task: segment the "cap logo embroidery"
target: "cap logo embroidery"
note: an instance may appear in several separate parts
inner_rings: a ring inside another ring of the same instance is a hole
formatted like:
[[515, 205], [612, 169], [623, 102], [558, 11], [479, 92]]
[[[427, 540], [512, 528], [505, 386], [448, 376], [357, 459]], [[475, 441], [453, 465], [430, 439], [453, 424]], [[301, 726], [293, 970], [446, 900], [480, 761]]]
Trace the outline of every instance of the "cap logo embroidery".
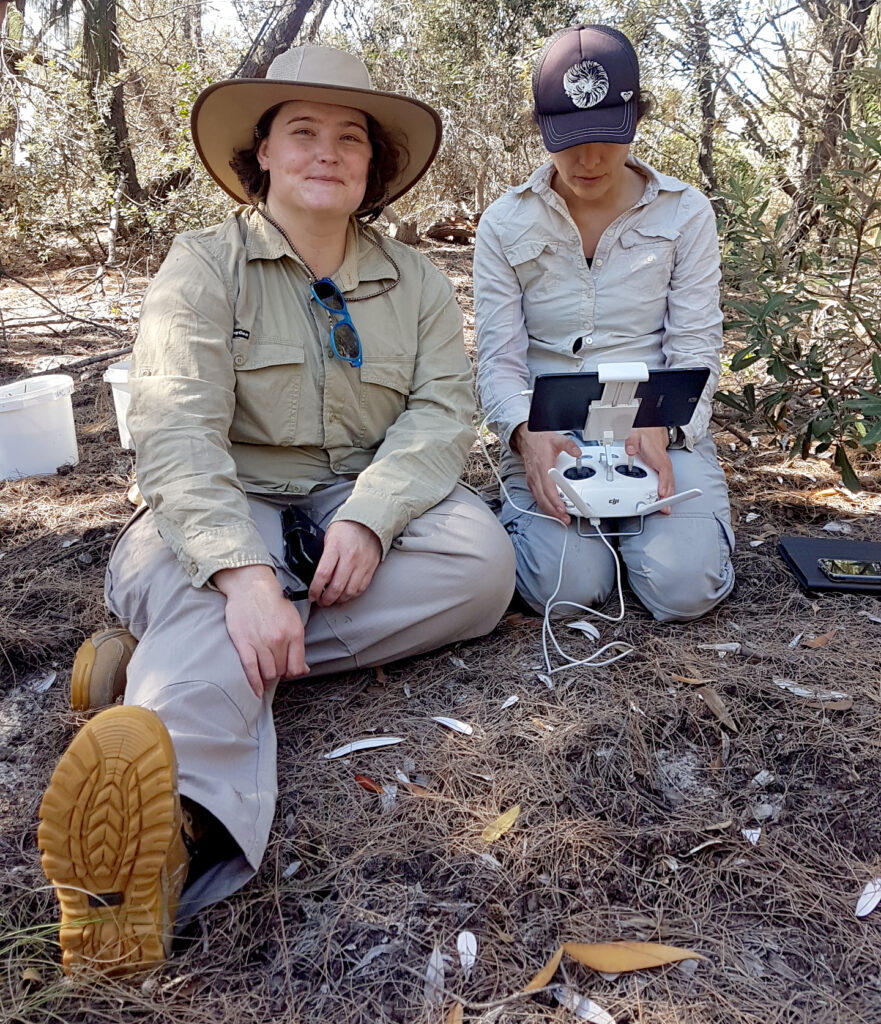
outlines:
[[620, 93], [622, 100], [626, 103], [631, 99], [633, 95], [633, 91], [627, 90], [629, 91], [623, 91]]
[[605, 68], [596, 61], [583, 60], [567, 70], [563, 77], [563, 86], [564, 90], [575, 106], [584, 109], [591, 108], [603, 100], [607, 94], [609, 86], [609, 80]]

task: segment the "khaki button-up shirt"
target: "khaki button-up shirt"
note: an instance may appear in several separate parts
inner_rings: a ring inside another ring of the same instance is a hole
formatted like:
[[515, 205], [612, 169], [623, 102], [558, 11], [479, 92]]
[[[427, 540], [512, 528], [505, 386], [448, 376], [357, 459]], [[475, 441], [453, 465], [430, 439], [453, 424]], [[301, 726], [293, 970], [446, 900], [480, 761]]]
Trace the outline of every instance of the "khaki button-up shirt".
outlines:
[[713, 395], [720, 372], [722, 317], [719, 304], [720, 257], [713, 210], [704, 195], [677, 179], [665, 176], [631, 155], [627, 162], [647, 180], [642, 198], [604, 230], [589, 268], [583, 255], [582, 239], [563, 199], [551, 186], [554, 168], [550, 162], [538, 169], [525, 184], [509, 190], [484, 212], [477, 233], [474, 261], [475, 314], [479, 362], [478, 384], [482, 402], [503, 441], [508, 442], [512, 431], [528, 418], [530, 399], [518, 392], [531, 388], [537, 374], [594, 370], [600, 362], [642, 361], [649, 367], [709, 367], [710, 376], [684, 437], [689, 448], [707, 432]]
[[463, 343], [461, 317], [450, 282], [414, 249], [383, 237], [380, 243], [400, 267], [401, 281], [386, 294], [357, 303], [350, 299], [380, 291], [396, 275], [391, 262], [350, 223], [344, 262], [333, 278], [350, 303], [349, 313], [362, 341], [363, 365], [357, 369], [332, 355], [328, 314], [312, 299], [307, 271], [276, 229], [250, 207], [241, 207], [218, 226], [179, 235], [145, 296], [133, 359], [128, 424], [136, 446], [139, 489], [153, 511], [159, 531], [199, 587], [221, 568], [273, 563], [249, 514], [246, 493], [305, 495], [342, 477], [358, 477], [352, 494], [334, 518], [362, 523], [379, 536], [384, 555], [402, 528], [452, 491], [472, 440], [473, 398], [471, 368]]

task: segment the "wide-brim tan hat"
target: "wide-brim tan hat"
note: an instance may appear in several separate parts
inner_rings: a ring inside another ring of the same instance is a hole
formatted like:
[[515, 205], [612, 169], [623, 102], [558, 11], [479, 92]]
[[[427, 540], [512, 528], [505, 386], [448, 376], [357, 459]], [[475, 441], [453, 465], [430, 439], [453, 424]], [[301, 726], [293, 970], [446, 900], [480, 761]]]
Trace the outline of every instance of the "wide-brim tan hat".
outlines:
[[357, 56], [331, 47], [307, 45], [289, 49], [273, 60], [264, 79], [229, 79], [210, 85], [198, 97], [191, 114], [191, 130], [200, 159], [216, 182], [231, 196], [240, 202], [250, 201], [230, 163], [236, 151], [250, 148], [255, 142], [254, 130], [261, 116], [270, 108], [287, 101], [298, 100], [336, 104], [360, 110], [372, 116], [386, 130], [403, 141], [409, 156], [394, 179], [388, 183], [390, 203], [408, 191], [425, 173], [435, 157], [440, 144], [442, 129], [439, 115], [425, 103], [399, 94], [374, 90], [367, 68]]

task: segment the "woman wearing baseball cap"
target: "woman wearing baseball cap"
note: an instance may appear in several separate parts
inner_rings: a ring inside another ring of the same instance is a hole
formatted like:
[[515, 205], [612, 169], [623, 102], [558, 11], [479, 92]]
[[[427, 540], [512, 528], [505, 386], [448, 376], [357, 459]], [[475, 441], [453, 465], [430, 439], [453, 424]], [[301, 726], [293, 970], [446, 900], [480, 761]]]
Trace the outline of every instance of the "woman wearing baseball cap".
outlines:
[[81, 711], [125, 699], [86, 724], [60, 759], [42, 803], [38, 838], [45, 871], [60, 897], [64, 969], [132, 970], [165, 958], [175, 921], [233, 892], [256, 872], [267, 845], [277, 794], [273, 699], [279, 680], [364, 668], [486, 633], [497, 624], [514, 589], [514, 554], [503, 529], [480, 501], [456, 482], [473, 439], [471, 372], [452, 286], [422, 255], [375, 232], [367, 222], [424, 175], [441, 141], [438, 115], [416, 99], [373, 89], [366, 67], [355, 56], [323, 46], [302, 46], [278, 56], [265, 79], [223, 81], [204, 90], [192, 110], [192, 137], [209, 174], [241, 205], [220, 224], [179, 236], [145, 296], [133, 359], [128, 423], [137, 451], [138, 486], [146, 503], [122, 532], [111, 555], [106, 588], [108, 607], [127, 628], [97, 633], [76, 655], [72, 700]]
[[[619, 30], [603, 25], [579, 25], [559, 31], [545, 44], [533, 72], [534, 115], [550, 158], [525, 184], [512, 188], [485, 211], [478, 228], [474, 264], [479, 393], [482, 403], [503, 442], [502, 473], [509, 497], [500, 514], [517, 551], [517, 590], [532, 607], [542, 612], [556, 590], [556, 602], [590, 606], [605, 601], [616, 581], [614, 556], [586, 524], [572, 523], [548, 471], [561, 453], [579, 454], [571, 435], [528, 430], [529, 399], [526, 395], [538, 374], [592, 371], [601, 363], [643, 362], [649, 367], [708, 367], [711, 374], [690, 423], [685, 429], [634, 428], [625, 446], [659, 474], [659, 498], [696, 487], [703, 495], [645, 518], [642, 534], [617, 539], [631, 589], [658, 620], [687, 621], [708, 612], [731, 590], [734, 580], [730, 557], [734, 542], [726, 484], [708, 428], [712, 397], [719, 374], [722, 318], [719, 307], [720, 258], [713, 214], [706, 197], [679, 180], [662, 174], [632, 155], [629, 147], [648, 104], [641, 91], [638, 59], [629, 41]], [[569, 528], [566, 555], [561, 567], [563, 532], [554, 520]]]

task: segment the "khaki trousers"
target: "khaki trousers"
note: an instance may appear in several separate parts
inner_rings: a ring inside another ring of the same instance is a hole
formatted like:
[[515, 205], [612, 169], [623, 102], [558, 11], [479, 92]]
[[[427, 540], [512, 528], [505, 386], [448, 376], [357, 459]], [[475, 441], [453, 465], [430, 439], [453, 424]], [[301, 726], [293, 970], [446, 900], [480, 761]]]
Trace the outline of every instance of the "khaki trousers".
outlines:
[[[239, 888], [256, 872], [266, 848], [277, 799], [276, 739], [272, 711], [273, 687], [260, 699], [251, 690], [225, 626], [223, 594], [206, 587], [195, 589], [175, 555], [161, 539], [149, 511], [129, 523], [111, 555], [106, 584], [107, 605], [139, 641], [128, 669], [125, 703], [154, 709], [170, 732], [177, 757], [181, 794], [208, 809], [227, 829], [242, 851], [237, 859], [217, 865], [186, 890], [178, 923]], [[306, 659], [312, 671], [309, 678], [388, 662], [422, 653], [447, 643], [480, 636], [492, 630], [505, 611], [514, 589], [514, 553], [506, 533], [481, 500], [459, 485], [449, 497], [407, 525], [395, 541], [364, 594], [350, 602], [324, 609], [298, 602], [305, 625]], [[272, 556], [280, 584], [298, 589], [299, 583], [284, 566], [280, 508], [296, 504], [319, 525], [326, 525], [354, 487], [352, 481], [343, 481], [302, 499], [250, 498], [252, 515]]]

